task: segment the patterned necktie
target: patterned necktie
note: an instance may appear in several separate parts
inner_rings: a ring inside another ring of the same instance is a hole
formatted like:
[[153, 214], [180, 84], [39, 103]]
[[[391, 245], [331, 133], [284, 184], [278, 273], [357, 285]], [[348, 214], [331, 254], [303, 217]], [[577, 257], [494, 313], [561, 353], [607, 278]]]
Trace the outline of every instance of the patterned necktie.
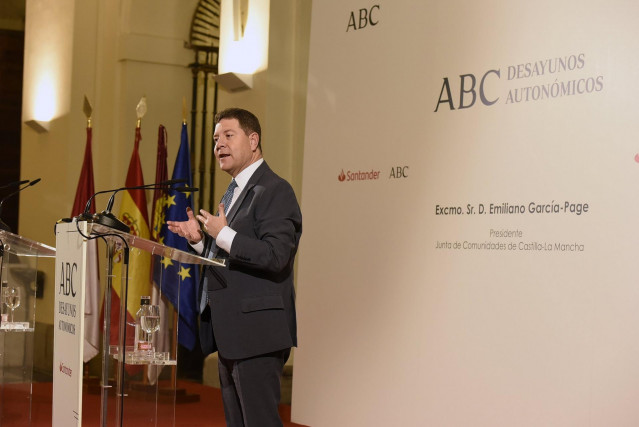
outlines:
[[[222, 198], [220, 203], [224, 203], [224, 210], [225, 216], [228, 211], [232, 201], [235, 188], [239, 186], [233, 178]], [[200, 315], [204, 310], [209, 301], [208, 292], [208, 287], [206, 279], [203, 283], [202, 297], [200, 303]], [[219, 250], [215, 243], [213, 239], [213, 246], [211, 250], [208, 255], [209, 258], [214, 258]]]
[[224, 205], [224, 212], [226, 216], [232, 201], [235, 188], [238, 187], [237, 183], [233, 178], [226, 191], [221, 200], [221, 203], [225, 204]]

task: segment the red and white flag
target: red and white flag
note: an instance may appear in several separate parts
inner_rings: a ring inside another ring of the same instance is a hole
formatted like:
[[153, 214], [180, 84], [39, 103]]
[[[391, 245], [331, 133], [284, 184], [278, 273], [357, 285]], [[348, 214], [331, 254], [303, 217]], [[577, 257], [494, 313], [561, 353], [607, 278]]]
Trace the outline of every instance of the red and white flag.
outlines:
[[[85, 299], [84, 320], [85, 324], [84, 339], [84, 362], [87, 362], [99, 353], [100, 341], [100, 290], [97, 240], [87, 241], [88, 251], [86, 270], [87, 278], [85, 289]], [[84, 212], [86, 203], [95, 192], [92, 158], [92, 128], [88, 125], [86, 131], [87, 135], [84, 158], [71, 214], [72, 218]], [[95, 208], [93, 200], [90, 207], [90, 213], [95, 213]]]

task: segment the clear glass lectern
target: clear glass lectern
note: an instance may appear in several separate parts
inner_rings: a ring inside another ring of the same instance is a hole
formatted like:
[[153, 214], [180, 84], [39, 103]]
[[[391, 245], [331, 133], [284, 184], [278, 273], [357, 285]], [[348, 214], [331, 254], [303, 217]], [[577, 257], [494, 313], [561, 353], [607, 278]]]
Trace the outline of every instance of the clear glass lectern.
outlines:
[[[182, 397], [176, 380], [178, 339], [181, 310], [185, 306], [179, 302], [187, 294], [195, 306], [197, 291], [197, 283], [185, 284], [188, 276], [195, 275], [199, 265], [225, 266], [224, 261], [216, 259], [208, 259], [98, 224], [80, 222], [58, 227], [58, 233], [75, 233], [74, 228], [82, 236], [79, 248], [92, 239], [101, 239], [106, 245], [106, 256], [100, 260], [100, 270], [106, 270], [103, 310], [113, 318], [114, 313], [120, 313], [117, 322], [104, 321], [102, 336], [102, 363], [100, 408], [89, 408], [83, 403], [80, 418], [95, 420], [95, 415], [100, 414], [99, 426], [176, 426], [175, 405]], [[162, 283], [169, 266], [180, 272], [170, 288], [157, 286], [157, 282]], [[65, 253], [60, 245], [61, 239], [58, 235], [58, 256], [63, 257]], [[156, 270], [150, 275], [154, 283], [149, 282], [149, 270]], [[54, 395], [56, 392], [56, 385], [54, 376]], [[155, 293], [152, 301], [147, 300]]]
[[38, 291], [38, 259], [42, 257], [54, 257], [56, 253], [55, 248], [0, 229], [0, 282], [2, 286], [0, 292], [0, 425], [31, 425], [33, 368], [34, 364], [34, 336], [36, 305], [36, 299]]

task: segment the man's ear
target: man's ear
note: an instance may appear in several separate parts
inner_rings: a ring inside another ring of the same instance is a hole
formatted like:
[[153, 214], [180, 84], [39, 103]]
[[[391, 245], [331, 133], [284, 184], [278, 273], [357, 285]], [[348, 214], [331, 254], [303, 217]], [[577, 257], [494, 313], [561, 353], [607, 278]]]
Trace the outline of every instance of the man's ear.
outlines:
[[251, 143], [251, 149], [254, 151], [256, 151], [259, 144], [259, 135], [256, 133], [258, 132], [254, 132], [249, 135], [250, 145]]

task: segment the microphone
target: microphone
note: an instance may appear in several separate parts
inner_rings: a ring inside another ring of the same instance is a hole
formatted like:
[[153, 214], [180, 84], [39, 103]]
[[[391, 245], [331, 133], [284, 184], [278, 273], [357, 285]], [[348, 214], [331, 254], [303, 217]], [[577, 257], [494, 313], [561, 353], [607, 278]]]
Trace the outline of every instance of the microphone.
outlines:
[[174, 180], [170, 180], [159, 183], [145, 185], [133, 187], [125, 187], [115, 190], [107, 203], [106, 212], [111, 212], [114, 202], [114, 198], [117, 192], [124, 190], [132, 190], [151, 189], [155, 189], [170, 188], [171, 185], [176, 184], [181, 184], [186, 182], [186, 179], [176, 179]]
[[[119, 191], [126, 190], [160, 189], [170, 189], [172, 184], [184, 183], [188, 181], [185, 179], [174, 179], [157, 183], [144, 185], [140, 186], [124, 187], [109, 191], [113, 193], [107, 204], [106, 209], [100, 213], [93, 216], [93, 222], [127, 233], [130, 232], [130, 227], [125, 224], [110, 212], [113, 206], [115, 196]], [[88, 214], [88, 209], [90, 205], [88, 201], [83, 217]]]
[[23, 181], [18, 181], [2, 185], [0, 188], [1, 189], [14, 187], [22, 185], [30, 181], [28, 180], [21, 180]]
[[[9, 184], [8, 186], [22, 185], [24, 183], [28, 182], [28, 184], [20, 188], [4, 197], [0, 202], [0, 217], [2, 210], [2, 206], [6, 200], [23, 190], [40, 182], [41, 180], [40, 178], [30, 181], [27, 180]], [[7, 231], [11, 231], [9, 227], [0, 219], [0, 228]]]
[[[122, 188], [101, 191], [97, 192], [90, 197], [86, 204], [84, 212], [80, 215], [80, 219], [87, 220], [93, 219], [93, 215], [90, 212], [90, 207], [94, 197], [100, 194], [109, 193], [115, 193], [124, 189], [128, 189], [128, 187], [120, 187]], [[178, 179], [174, 180], [170, 180], [148, 185], [149, 186], [132, 187], [130, 188], [137, 189], [145, 189], [154, 186], [169, 186], [174, 184], [184, 183], [188, 180], [185, 179]], [[111, 207], [113, 203], [111, 200]], [[108, 210], [110, 211], [110, 207]]]

